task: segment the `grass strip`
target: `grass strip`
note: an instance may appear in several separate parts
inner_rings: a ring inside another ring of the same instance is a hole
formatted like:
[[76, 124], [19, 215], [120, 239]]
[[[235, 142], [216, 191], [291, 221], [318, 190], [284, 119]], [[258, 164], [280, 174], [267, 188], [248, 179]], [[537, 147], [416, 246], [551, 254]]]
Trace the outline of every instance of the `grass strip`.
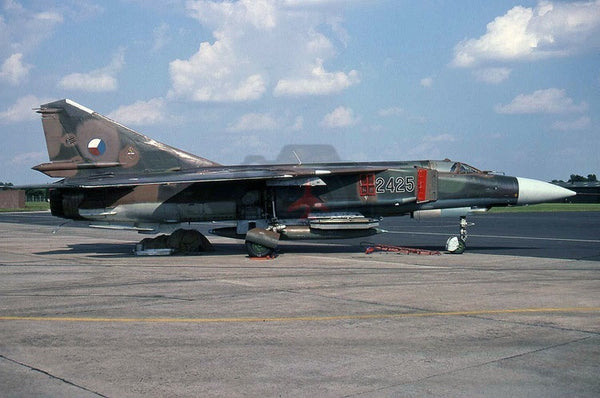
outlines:
[[600, 203], [544, 203], [540, 204], [522, 206], [502, 207], [491, 208], [490, 213], [516, 213], [539, 212], [593, 212], [600, 211]]

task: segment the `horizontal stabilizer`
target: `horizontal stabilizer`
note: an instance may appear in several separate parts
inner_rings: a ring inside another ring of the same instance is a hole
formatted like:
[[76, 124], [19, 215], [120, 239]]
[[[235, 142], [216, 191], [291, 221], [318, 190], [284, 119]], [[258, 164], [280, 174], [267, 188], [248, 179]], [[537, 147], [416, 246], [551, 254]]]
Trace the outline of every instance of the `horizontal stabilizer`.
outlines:
[[39, 171], [51, 177], [68, 177], [76, 175], [78, 170], [91, 169], [96, 169], [122, 166], [122, 164], [118, 162], [107, 162], [85, 163], [77, 163], [73, 161], [67, 161], [63, 162], [59, 161], [57, 162], [43, 163], [39, 165], [32, 167], [32, 169]]

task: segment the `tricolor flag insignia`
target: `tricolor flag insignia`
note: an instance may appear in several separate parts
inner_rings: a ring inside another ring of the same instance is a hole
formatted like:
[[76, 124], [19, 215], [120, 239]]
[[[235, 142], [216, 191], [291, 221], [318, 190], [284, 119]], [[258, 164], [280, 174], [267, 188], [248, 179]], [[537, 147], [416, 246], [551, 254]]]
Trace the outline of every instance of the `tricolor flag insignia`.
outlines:
[[88, 150], [92, 155], [97, 156], [103, 155], [106, 149], [106, 145], [104, 141], [102, 139], [98, 138], [93, 138], [88, 144]]

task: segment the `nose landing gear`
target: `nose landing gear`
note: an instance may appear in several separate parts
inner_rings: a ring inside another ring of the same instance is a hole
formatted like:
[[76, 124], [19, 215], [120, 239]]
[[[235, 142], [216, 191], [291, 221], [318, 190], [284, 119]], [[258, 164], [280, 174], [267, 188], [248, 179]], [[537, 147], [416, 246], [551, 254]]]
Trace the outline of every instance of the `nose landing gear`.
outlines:
[[449, 238], [446, 243], [446, 251], [453, 254], [461, 254], [466, 250], [467, 228], [468, 224], [465, 216], [461, 216], [459, 226], [459, 236], [454, 236]]

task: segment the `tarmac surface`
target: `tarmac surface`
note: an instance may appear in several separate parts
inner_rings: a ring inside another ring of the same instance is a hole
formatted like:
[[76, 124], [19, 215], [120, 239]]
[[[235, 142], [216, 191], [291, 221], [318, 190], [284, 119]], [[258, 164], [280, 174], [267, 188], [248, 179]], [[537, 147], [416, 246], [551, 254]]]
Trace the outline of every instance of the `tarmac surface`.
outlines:
[[[194, 256], [136, 257], [130, 252], [142, 236], [131, 232], [96, 230], [69, 223], [54, 231], [61, 222], [45, 213], [25, 214], [0, 214], [0, 397], [44, 396], [55, 397], [302, 396], [349, 397], [411, 396], [491, 396], [600, 397], [600, 213], [566, 213], [537, 215], [491, 214], [473, 220], [466, 254], [428, 256], [381, 253], [365, 254], [360, 240], [284, 244], [274, 260], [250, 260], [239, 241], [208, 236], [217, 251]], [[363, 239], [374, 242], [441, 249], [448, 235], [459, 228], [454, 222], [417, 223], [391, 220], [384, 225], [391, 233]]]

